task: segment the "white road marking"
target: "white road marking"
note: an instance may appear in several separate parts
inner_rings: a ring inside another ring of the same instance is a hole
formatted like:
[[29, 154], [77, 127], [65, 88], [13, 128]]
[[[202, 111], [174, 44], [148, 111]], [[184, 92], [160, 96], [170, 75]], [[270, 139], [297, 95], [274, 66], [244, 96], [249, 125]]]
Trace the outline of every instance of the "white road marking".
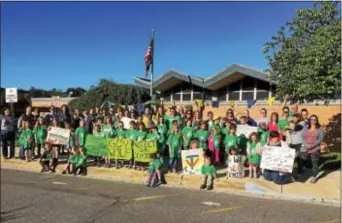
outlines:
[[58, 185], [66, 185], [68, 183], [60, 182], [53, 182], [53, 184]]
[[202, 204], [210, 206], [222, 206], [220, 205], [222, 204], [209, 201], [205, 201], [207, 202], [202, 202]]

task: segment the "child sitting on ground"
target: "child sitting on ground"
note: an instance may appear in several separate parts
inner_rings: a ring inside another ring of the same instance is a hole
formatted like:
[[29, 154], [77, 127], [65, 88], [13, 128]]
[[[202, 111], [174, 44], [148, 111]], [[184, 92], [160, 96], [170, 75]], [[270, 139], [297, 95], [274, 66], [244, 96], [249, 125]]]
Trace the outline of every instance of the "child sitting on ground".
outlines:
[[[210, 155], [207, 155], [203, 158], [205, 158], [205, 165], [204, 163], [201, 169], [202, 179], [202, 184], [199, 189], [203, 189], [207, 188], [207, 190], [212, 190], [213, 188], [213, 184], [214, 180], [216, 177], [216, 169], [214, 165], [212, 163]], [[208, 187], [207, 185], [208, 182]]]
[[73, 164], [74, 165], [77, 158], [77, 154], [78, 152], [77, 147], [73, 147], [72, 149], [69, 149], [69, 154], [68, 161], [66, 166], [62, 172], [62, 174], [66, 174], [66, 173], [70, 174], [74, 172], [73, 168], [74, 168]]
[[87, 158], [84, 152], [84, 150], [80, 149], [79, 150], [79, 151], [76, 161], [74, 165], [74, 175], [78, 174], [87, 175], [87, 169], [86, 160]]
[[147, 186], [154, 187], [156, 187], [162, 184], [162, 167], [163, 165], [157, 153], [153, 153], [152, 155], [151, 153], [151, 158], [150, 165], [148, 169]]
[[45, 150], [39, 161], [39, 162], [42, 167], [41, 172], [45, 172], [50, 170], [51, 172], [55, 172], [55, 170], [57, 163], [57, 159], [55, 158], [55, 154], [50, 143], [45, 143]]

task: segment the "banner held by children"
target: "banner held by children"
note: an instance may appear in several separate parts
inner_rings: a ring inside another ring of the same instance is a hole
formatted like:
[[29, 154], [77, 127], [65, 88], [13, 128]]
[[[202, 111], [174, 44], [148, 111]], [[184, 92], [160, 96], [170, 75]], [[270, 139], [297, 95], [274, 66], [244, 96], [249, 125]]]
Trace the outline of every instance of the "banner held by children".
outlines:
[[108, 148], [104, 139], [99, 137], [96, 137], [92, 135], [88, 135], [86, 139], [86, 143], [85, 146], [87, 155], [97, 156], [104, 157], [108, 157]]
[[152, 159], [150, 157], [152, 153], [156, 153], [157, 151], [157, 145], [155, 141], [152, 141], [144, 140], [142, 141], [134, 141], [133, 144], [134, 157], [135, 161], [142, 162], [148, 162]]
[[285, 148], [272, 146], [268, 146], [263, 149], [263, 150], [260, 167], [264, 169], [265, 169], [282, 172], [292, 173], [295, 156], [295, 150], [290, 148]]
[[245, 174], [244, 173], [244, 165], [246, 158], [246, 156], [240, 155], [230, 155], [229, 154], [228, 159], [227, 178], [243, 178]]
[[236, 135], [239, 136], [243, 135], [247, 138], [249, 137], [252, 132], [257, 132], [257, 127], [254, 127], [246, 125], [237, 125]]
[[182, 150], [181, 153], [182, 160], [183, 174], [186, 175], [194, 175], [201, 174], [201, 168], [204, 162], [202, 154], [203, 153], [202, 149], [192, 149], [190, 150]]
[[127, 160], [131, 160], [132, 158], [132, 141], [129, 139], [114, 138], [112, 139], [107, 139], [108, 149], [109, 154], [109, 158], [114, 159]]
[[48, 131], [47, 139], [45, 140], [49, 143], [59, 145], [66, 145], [69, 143], [70, 131], [71, 130], [67, 129], [61, 128], [53, 127]]

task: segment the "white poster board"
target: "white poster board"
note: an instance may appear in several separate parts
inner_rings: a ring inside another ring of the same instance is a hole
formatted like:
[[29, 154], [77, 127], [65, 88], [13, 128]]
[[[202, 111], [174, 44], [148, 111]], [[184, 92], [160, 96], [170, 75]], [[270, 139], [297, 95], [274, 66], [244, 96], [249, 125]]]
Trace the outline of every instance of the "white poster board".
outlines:
[[292, 173], [295, 156], [295, 150], [290, 148], [286, 148], [273, 146], [267, 146], [263, 149], [260, 168], [265, 169], [282, 172]]
[[124, 129], [129, 129], [130, 127], [130, 123], [131, 121], [135, 121], [135, 120], [130, 118], [124, 117], [121, 118], [122, 123], [123, 121]]
[[240, 155], [229, 155], [228, 158], [228, 164], [227, 173], [230, 175], [235, 175], [239, 174], [242, 176], [244, 176], [244, 164], [246, 160], [246, 156]]
[[5, 93], [6, 98], [5, 96], [6, 100], [5, 98], [6, 103], [17, 103], [18, 101], [18, 97], [17, 88], [6, 88], [5, 92], [6, 94]]
[[48, 143], [59, 145], [66, 145], [69, 143], [70, 131], [69, 129], [60, 128], [54, 127], [52, 127], [48, 132], [47, 139], [46, 139]]
[[202, 149], [192, 149], [190, 150], [182, 150], [181, 153], [182, 160], [183, 174], [186, 175], [197, 175], [201, 174], [201, 170], [202, 166], [204, 163], [204, 161], [202, 153], [203, 153]]
[[252, 132], [257, 132], [257, 129], [259, 128], [247, 125], [237, 125], [236, 135], [239, 136], [243, 135], [247, 138], [249, 137]]

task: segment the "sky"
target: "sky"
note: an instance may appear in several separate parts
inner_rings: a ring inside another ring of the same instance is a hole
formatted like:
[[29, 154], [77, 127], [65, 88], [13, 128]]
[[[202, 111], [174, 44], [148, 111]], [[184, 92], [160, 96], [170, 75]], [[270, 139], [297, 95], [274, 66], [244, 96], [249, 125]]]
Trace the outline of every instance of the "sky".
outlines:
[[151, 29], [155, 30], [154, 78], [172, 69], [188, 74], [207, 77], [235, 63], [245, 65], [262, 70], [267, 67], [267, 62], [262, 52], [263, 46], [276, 33], [279, 28], [294, 17], [297, 9], [311, 7], [312, 2], [1, 2], [1, 86], [27, 89], [31, 87], [49, 89], [53, 88], [64, 89], [71, 87], [82, 87], [87, 89], [92, 85], [96, 85], [101, 78], [108, 78], [120, 83], [134, 83], [133, 77], [145, 77], [145, 67], [143, 58], [151, 37]]

